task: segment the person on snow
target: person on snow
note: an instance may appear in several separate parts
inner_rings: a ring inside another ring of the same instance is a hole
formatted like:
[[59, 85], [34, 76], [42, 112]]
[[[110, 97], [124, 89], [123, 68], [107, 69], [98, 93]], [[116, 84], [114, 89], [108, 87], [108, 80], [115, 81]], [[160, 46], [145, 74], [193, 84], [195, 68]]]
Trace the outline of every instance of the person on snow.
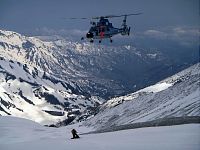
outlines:
[[78, 135], [76, 130], [74, 129], [72, 129], [71, 132], [73, 136], [72, 139], [79, 138], [80, 138]]

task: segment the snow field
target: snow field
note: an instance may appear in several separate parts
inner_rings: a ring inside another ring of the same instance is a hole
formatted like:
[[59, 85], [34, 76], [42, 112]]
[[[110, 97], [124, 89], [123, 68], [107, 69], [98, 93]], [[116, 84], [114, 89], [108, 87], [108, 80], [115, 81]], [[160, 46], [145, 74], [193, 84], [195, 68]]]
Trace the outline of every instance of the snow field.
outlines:
[[50, 128], [41, 126], [38, 124], [31, 121], [26, 120], [13, 117], [0, 117], [0, 150], [34, 150], [36, 149], [41, 150], [45, 149], [52, 150], [58, 149], [56, 150], [102, 150], [141, 150], [199, 150], [200, 146], [200, 135], [198, 131], [200, 131], [200, 124], [191, 124], [174, 126], [160, 127], [153, 127], [136, 129], [126, 130], [119, 131], [106, 133], [96, 134], [90, 134], [80, 135], [81, 139], [71, 140], [71, 129], [74, 128], [80, 133], [88, 132], [91, 129], [83, 128], [78, 125], [74, 125], [60, 128]]

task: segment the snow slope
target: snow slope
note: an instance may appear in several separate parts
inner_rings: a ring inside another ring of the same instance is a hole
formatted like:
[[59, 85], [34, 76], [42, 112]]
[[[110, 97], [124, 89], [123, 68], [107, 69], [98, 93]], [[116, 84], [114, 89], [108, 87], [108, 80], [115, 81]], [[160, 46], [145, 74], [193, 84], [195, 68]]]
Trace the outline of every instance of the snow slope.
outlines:
[[200, 65], [198, 62], [196, 65], [192, 66], [185, 70], [175, 75], [157, 83], [157, 84], [147, 87], [136, 92], [131, 94], [111, 99], [102, 105], [96, 115], [85, 122], [84, 121], [84, 125], [92, 127], [96, 129], [107, 128], [114, 126], [139, 122], [144, 122], [162, 118], [178, 117], [187, 116], [200, 116]]
[[[62, 150], [95, 150], [134, 150], [132, 149], [141, 150], [193, 150], [200, 150], [200, 136], [198, 131], [200, 130], [200, 125], [196, 124], [180, 125], [176, 126], [162, 127], [146, 128], [126, 130], [106, 133], [81, 135], [81, 138], [76, 140], [72, 140], [70, 131], [73, 127], [52, 128], [41, 126], [33, 122], [27, 120], [11, 117], [0, 117], [0, 150], [36, 150], [34, 149], [42, 150], [44, 149], [53, 150], [57, 149]], [[75, 128], [81, 133], [86, 131], [86, 129], [80, 128]]]

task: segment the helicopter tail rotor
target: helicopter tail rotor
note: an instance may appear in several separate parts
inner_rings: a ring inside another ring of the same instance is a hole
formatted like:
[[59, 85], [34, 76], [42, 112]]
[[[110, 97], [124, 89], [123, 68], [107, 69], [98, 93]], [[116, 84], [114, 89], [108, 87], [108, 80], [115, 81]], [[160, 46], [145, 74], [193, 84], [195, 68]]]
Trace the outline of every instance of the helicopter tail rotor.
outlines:
[[122, 27], [125, 28], [127, 27], [126, 23], [127, 15], [125, 15], [123, 20]]
[[131, 27], [129, 27], [128, 30], [128, 37], [130, 35], [130, 31]]

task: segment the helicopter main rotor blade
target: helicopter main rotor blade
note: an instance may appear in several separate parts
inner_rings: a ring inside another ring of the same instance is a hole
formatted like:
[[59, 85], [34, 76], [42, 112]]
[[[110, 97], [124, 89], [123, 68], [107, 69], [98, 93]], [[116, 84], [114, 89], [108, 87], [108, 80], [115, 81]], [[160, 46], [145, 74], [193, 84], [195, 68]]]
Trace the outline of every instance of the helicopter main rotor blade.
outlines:
[[72, 20], [79, 19], [89, 19], [91, 18], [86, 18], [82, 17], [84, 18], [68, 18], [70, 19], [74, 19]]
[[95, 19], [106, 18], [103, 16], [99, 16], [95, 17], [90, 18], [92, 19]]
[[130, 14], [116, 15], [112, 15], [104, 16], [104, 18], [110, 18], [121, 17], [126, 16], [139, 15], [143, 13], [132, 13], [134, 14]]
[[116, 15], [112, 15], [102, 16], [92, 17], [92, 19], [96, 19], [105, 18], [110, 18], [121, 17], [126, 16], [139, 15], [143, 13], [132, 13], [134, 14], [130, 14]]
[[106, 18], [110, 18], [121, 17], [126, 16], [139, 15], [143, 13], [132, 13], [134, 14], [130, 14], [116, 15], [111, 15], [103, 16], [91, 17], [87, 18], [87, 17], [78, 18], [72, 17], [74, 18], [68, 18], [70, 19], [74, 19], [72, 20], [79, 19], [89, 19], [87, 20], [95, 19]]

